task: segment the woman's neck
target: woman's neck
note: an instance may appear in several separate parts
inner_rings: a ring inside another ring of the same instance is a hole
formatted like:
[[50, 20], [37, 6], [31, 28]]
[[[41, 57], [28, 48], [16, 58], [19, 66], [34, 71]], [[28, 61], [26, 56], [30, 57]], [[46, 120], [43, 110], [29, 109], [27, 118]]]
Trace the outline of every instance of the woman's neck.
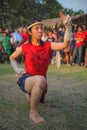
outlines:
[[38, 46], [40, 45], [40, 40], [32, 39], [32, 44]]

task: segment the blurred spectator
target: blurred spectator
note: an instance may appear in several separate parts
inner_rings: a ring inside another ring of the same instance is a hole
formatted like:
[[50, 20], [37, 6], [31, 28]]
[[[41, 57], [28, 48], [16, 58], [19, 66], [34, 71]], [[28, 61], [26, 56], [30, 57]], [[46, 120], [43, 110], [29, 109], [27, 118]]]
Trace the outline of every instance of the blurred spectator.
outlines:
[[86, 30], [84, 32], [85, 38], [84, 43], [85, 41], [85, 54], [84, 63], [84, 67], [87, 68], [87, 29], [85, 27]]
[[0, 28], [0, 36], [2, 36], [2, 28]]
[[24, 29], [19, 33], [21, 34], [23, 38], [23, 42], [26, 42], [28, 40], [28, 36], [27, 29], [26, 28], [22, 28]]
[[[64, 62], [64, 51], [62, 50], [58, 51], [60, 52], [60, 61], [62, 65]], [[64, 38], [60, 32], [58, 32], [58, 42], [61, 44], [63, 42]]]
[[16, 50], [17, 46], [17, 45], [14, 40], [13, 33], [14, 35], [14, 31], [10, 32], [10, 41], [12, 48], [12, 53]]
[[[49, 30], [48, 33], [48, 37], [47, 41], [54, 42], [54, 40], [53, 34], [52, 30]], [[53, 66], [56, 62], [56, 51], [53, 51], [52, 49], [52, 52], [51, 63]], [[56, 43], [54, 43], [54, 44], [55, 44]]]
[[24, 40], [23, 42], [23, 38], [22, 35], [17, 31], [19, 30], [15, 30], [14, 34], [13, 32], [14, 41], [17, 46], [17, 47], [21, 45], [22, 43], [23, 45]]
[[44, 31], [41, 39], [43, 40], [41, 41], [45, 41], [43, 42], [47, 41], [48, 38], [47, 33], [48, 32]]
[[72, 60], [70, 62], [71, 66], [74, 61], [75, 63], [75, 58], [77, 58], [77, 64], [80, 66], [81, 65], [82, 55], [83, 48], [85, 36], [83, 32], [83, 30], [82, 26], [78, 26], [78, 30], [76, 34], [75, 33], [75, 38], [76, 42], [73, 54]]
[[57, 36], [57, 32], [55, 28], [53, 30], [53, 34], [52, 35], [54, 39], [54, 42], [57, 42], [58, 41]]
[[7, 62], [9, 57], [11, 54], [11, 49], [10, 38], [7, 34], [6, 32], [3, 32], [1, 37], [0, 38], [1, 45], [3, 49], [2, 51], [3, 51], [5, 62]]
[[70, 44], [70, 62], [72, 59], [72, 57], [75, 45], [75, 33], [73, 29], [72, 31]]

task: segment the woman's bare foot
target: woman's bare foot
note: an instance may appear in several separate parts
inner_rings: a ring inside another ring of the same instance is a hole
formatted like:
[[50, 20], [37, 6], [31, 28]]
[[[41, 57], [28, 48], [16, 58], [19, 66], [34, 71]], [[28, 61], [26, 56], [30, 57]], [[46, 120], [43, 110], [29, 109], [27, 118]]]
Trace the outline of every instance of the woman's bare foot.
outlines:
[[46, 122], [44, 118], [39, 115], [39, 114], [35, 112], [36, 113], [32, 112], [34, 113], [30, 113], [29, 116], [30, 119], [37, 124], [41, 123], [45, 123]]
[[83, 68], [87, 68], [87, 65], [84, 65]]

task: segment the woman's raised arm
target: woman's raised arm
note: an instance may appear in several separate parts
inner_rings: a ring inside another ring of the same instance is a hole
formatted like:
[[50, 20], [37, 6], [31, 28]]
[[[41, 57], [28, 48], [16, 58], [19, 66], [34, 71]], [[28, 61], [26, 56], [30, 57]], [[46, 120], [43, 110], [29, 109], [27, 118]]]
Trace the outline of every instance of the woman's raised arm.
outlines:
[[66, 17], [63, 13], [60, 13], [60, 18], [62, 21], [66, 29], [64, 37], [64, 42], [60, 43], [56, 43], [52, 42], [51, 45], [51, 49], [56, 51], [64, 49], [68, 47], [71, 39], [71, 33], [72, 25], [71, 18], [68, 14]]

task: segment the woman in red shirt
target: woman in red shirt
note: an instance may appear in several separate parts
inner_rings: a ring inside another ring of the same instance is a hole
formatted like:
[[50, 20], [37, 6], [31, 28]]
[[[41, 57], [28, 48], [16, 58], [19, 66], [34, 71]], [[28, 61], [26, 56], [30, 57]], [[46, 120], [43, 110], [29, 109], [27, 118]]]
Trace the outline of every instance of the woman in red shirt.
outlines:
[[87, 68], [87, 30], [84, 31], [85, 38], [84, 43], [85, 41], [85, 56], [84, 63], [84, 67]]
[[70, 62], [71, 66], [73, 62], [75, 62], [76, 57], [77, 59], [77, 63], [80, 67], [82, 58], [82, 53], [83, 49], [85, 36], [83, 30], [82, 26], [78, 26], [78, 30], [76, 34], [75, 35], [75, 42], [76, 40], [74, 49], [72, 59]]
[[[60, 17], [64, 24], [66, 28], [66, 33], [64, 38], [64, 42], [61, 44], [50, 42], [42, 42], [41, 39], [43, 32], [43, 23], [38, 21], [32, 21], [34, 22], [27, 27], [29, 36], [29, 38], [28, 42], [17, 48], [17, 49], [10, 57], [11, 64], [17, 74], [21, 76], [20, 77], [18, 80], [18, 84], [21, 89], [26, 93], [27, 97], [30, 102], [30, 111], [29, 115], [30, 119], [34, 121], [36, 123], [40, 123], [45, 122], [45, 119], [39, 115], [37, 107], [39, 102], [42, 101], [43, 95], [45, 91], [47, 88], [47, 84], [46, 75], [48, 68], [51, 54], [51, 50], [55, 50], [56, 51], [61, 50], [67, 47], [69, 43], [70, 39], [71, 27], [71, 18], [68, 16], [66, 16], [62, 13], [60, 13]], [[25, 58], [24, 62], [25, 64], [25, 69], [19, 67], [15, 59], [21, 55], [23, 54]]]
[[28, 40], [28, 36], [27, 29], [25, 28], [23, 28], [23, 31], [21, 32], [22, 38], [23, 36], [24, 43]]

